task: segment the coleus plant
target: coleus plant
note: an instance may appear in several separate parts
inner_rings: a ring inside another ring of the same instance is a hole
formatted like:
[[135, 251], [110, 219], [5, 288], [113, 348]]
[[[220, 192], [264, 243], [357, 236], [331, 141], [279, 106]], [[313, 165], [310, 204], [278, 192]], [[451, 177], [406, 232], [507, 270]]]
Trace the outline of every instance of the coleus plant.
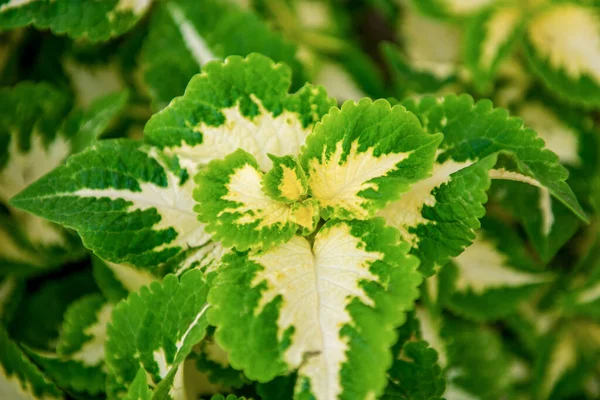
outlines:
[[[474, 240], [491, 178], [525, 180], [549, 192], [585, 220], [586, 216], [565, 181], [567, 172], [530, 129], [486, 100], [476, 103], [468, 96], [425, 97], [392, 107], [386, 100], [348, 101], [338, 108], [321, 87], [308, 85], [290, 94], [291, 70], [259, 54], [208, 63], [190, 82], [185, 93], [147, 121], [143, 142], [122, 139], [97, 141], [13, 197], [9, 204], [77, 231], [84, 245], [105, 261], [167, 277], [126, 297], [115, 306], [93, 297], [78, 306], [91, 311], [68, 314], [57, 352], [86, 371], [97, 367], [105, 350], [108, 397], [134, 396], [142, 376], [147, 376], [146, 397], [177, 398], [181, 395], [181, 365], [205, 335], [208, 325], [215, 326], [214, 338], [228, 355], [228, 363], [251, 380], [266, 382], [285, 374], [295, 373], [294, 398], [366, 398], [384, 393], [397, 329], [419, 295], [419, 283], [449, 259], [460, 255]], [[106, 331], [106, 344], [80, 331], [87, 332]], [[32, 357], [43, 365], [53, 360], [41, 353]]]
[[[5, 1], [0, 6], [0, 29], [14, 29], [0, 36], [0, 84], [42, 79], [1, 90], [0, 123], [0, 398], [194, 399], [215, 394], [214, 399], [361, 398], [407, 399], [596, 398], [599, 378], [597, 224], [598, 199], [594, 101], [596, 86], [584, 82], [589, 93], [578, 92], [578, 75], [594, 74], [593, 54], [571, 60], [564, 54], [577, 54], [577, 31], [596, 24], [593, 1], [507, 2], [359, 2], [263, 0], [241, 1], [192, 0], [77, 2]], [[383, 46], [388, 72], [360, 50], [366, 35], [356, 24], [371, 7], [384, 11], [389, 21], [400, 18], [398, 40], [407, 57], [395, 46]], [[578, 20], [544, 61], [548, 47], [532, 45], [541, 25], [554, 34], [557, 9]], [[543, 64], [553, 68], [550, 77], [537, 68]], [[29, 24], [52, 33], [20, 28]], [[382, 83], [389, 71], [392, 85]]]

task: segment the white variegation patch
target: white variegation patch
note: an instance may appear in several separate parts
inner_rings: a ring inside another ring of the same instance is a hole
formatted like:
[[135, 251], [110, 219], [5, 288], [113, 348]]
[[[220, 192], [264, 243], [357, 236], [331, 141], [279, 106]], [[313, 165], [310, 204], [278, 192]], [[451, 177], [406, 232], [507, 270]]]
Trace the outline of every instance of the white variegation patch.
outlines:
[[593, 302], [600, 299], [600, 283], [598, 283], [582, 291], [578, 294], [577, 299], [580, 304], [584, 304]]
[[187, 19], [184, 13], [176, 3], [167, 3], [167, 9], [169, 12], [179, 30], [185, 45], [192, 55], [197, 64], [201, 66], [208, 62], [219, 58], [211, 51], [211, 50], [205, 40], [200, 35], [191, 21]]
[[294, 169], [290, 168], [283, 164], [281, 166], [283, 175], [280, 183], [278, 187], [282, 197], [286, 198], [287, 200], [294, 201], [298, 200], [301, 196], [305, 194], [305, 188], [301, 179], [299, 178]]
[[486, 24], [486, 31], [487, 35], [483, 43], [480, 61], [481, 65], [485, 68], [491, 68], [497, 56], [500, 49], [510, 37], [516, 26], [519, 22], [520, 14], [519, 10], [515, 8], [502, 8], [493, 14]]
[[456, 70], [456, 66], [461, 57], [460, 42], [460, 30], [452, 24], [443, 22], [426, 16], [409, 7], [404, 10], [402, 21], [398, 25], [400, 30], [399, 34], [404, 40], [406, 54], [413, 67], [428, 72], [441, 79], [448, 77]]
[[81, 64], [70, 58], [65, 58], [62, 64], [66, 71], [75, 90], [77, 103], [81, 106], [85, 108], [89, 107], [93, 101], [101, 97], [124, 89], [125, 85], [118, 65], [114, 62], [103, 64], [100, 66], [93, 66], [86, 64]]
[[600, 19], [596, 9], [579, 5], [566, 3], [554, 6], [531, 21], [528, 28], [529, 38], [536, 51], [542, 58], [547, 60], [554, 69], [563, 71], [569, 78], [577, 80], [583, 75], [589, 76], [597, 82], [600, 82]]
[[424, 206], [435, 206], [436, 201], [432, 191], [446, 183], [450, 182], [452, 174], [473, 164], [473, 161], [457, 162], [450, 159], [443, 163], [435, 163], [430, 177], [417, 182], [411, 186], [411, 189], [398, 200], [389, 204], [383, 209], [378, 212], [378, 216], [384, 217], [390, 226], [394, 226], [400, 230], [403, 239], [414, 246], [418, 244], [418, 236], [409, 230], [423, 224], [434, 223], [436, 222], [425, 219], [422, 215], [422, 210]]
[[350, 149], [346, 155], [341, 141], [336, 144], [335, 152], [327, 156], [325, 147], [320, 158], [311, 158], [308, 163], [308, 182], [313, 197], [318, 201], [321, 208], [331, 207], [332, 209], [341, 208], [349, 211], [358, 218], [363, 219], [369, 216], [369, 211], [364, 206], [370, 201], [358, 194], [369, 189], [378, 190], [377, 184], [369, 181], [376, 178], [385, 176], [396, 169], [398, 164], [408, 158], [411, 153], [396, 153], [382, 154], [377, 157], [372, 154], [375, 148], [371, 147], [363, 151], [358, 151], [359, 141], [352, 142]]
[[[205, 245], [209, 242], [211, 236], [204, 231], [204, 225], [198, 221], [193, 210], [195, 203], [192, 195], [195, 184], [193, 179], [188, 179], [183, 185], [179, 185], [179, 178], [171, 171], [163, 167], [168, 183], [167, 187], [158, 186], [152, 183], [140, 182], [141, 190], [136, 192], [123, 189], [80, 189], [71, 193], [57, 193], [52, 196], [67, 196], [105, 198], [114, 200], [121, 199], [131, 203], [126, 211], [133, 212], [137, 210], [145, 210], [154, 209], [162, 218], [152, 228], [157, 231], [172, 228], [177, 232], [177, 237], [169, 243], [164, 243], [152, 249], [157, 252], [165, 249], [178, 247], [184, 250]], [[152, 150], [149, 155], [154, 158], [160, 163], [157, 156]]]
[[11, 9], [18, 8], [22, 7], [34, 2], [41, 1], [39, 0], [11, 0], [1, 5], [0, 6], [0, 13]]
[[[373, 301], [359, 284], [362, 281], [377, 281], [378, 277], [369, 272], [370, 264], [384, 257], [380, 253], [366, 251], [360, 239], [351, 235], [347, 224], [338, 224], [317, 235], [312, 249], [306, 238], [295, 236], [288, 242], [260, 255], [250, 257], [265, 268], [254, 277], [253, 284], [258, 285], [265, 281], [268, 288], [261, 293], [260, 303], [255, 312], [259, 313], [264, 306], [280, 295], [283, 299], [277, 320], [279, 339], [283, 337], [285, 330], [291, 326], [295, 328], [291, 343], [283, 355], [285, 360], [291, 367], [299, 367], [299, 376], [310, 379], [311, 389], [316, 399], [336, 399], [342, 391], [340, 371], [347, 358], [348, 342], [340, 336], [341, 327], [352, 323], [352, 318], [346, 308], [352, 299], [357, 299], [366, 305], [373, 305]], [[308, 359], [304, 356], [308, 354], [313, 354]]]
[[562, 163], [574, 166], [579, 166], [581, 162], [579, 151], [578, 135], [570, 126], [563, 122], [548, 108], [539, 102], [530, 102], [521, 107], [519, 111], [519, 116], [522, 117], [526, 125], [536, 131], [544, 140], [547, 148], [557, 154]]
[[540, 188], [539, 207], [542, 218], [542, 234], [546, 236], [549, 235], [553, 227], [555, 218], [552, 209], [552, 197], [549, 191], [546, 187], [542, 186], [540, 182], [535, 179], [517, 172], [507, 170], [503, 168], [493, 169], [488, 172], [491, 179], [497, 179], [508, 180], [525, 183]]
[[456, 284], [457, 290], [462, 291], [469, 289], [478, 294], [481, 294], [488, 290], [492, 289], [510, 287], [517, 287], [545, 282], [551, 279], [550, 275], [529, 273], [517, 270], [511, 266], [507, 255], [498, 251], [493, 243], [479, 235], [473, 242], [471, 246], [467, 247], [454, 261], [458, 265], [459, 274]]
[[145, 270], [136, 268], [132, 266], [124, 264], [119, 264], [103, 260], [102, 262], [112, 271], [115, 277], [123, 286], [126, 289], [130, 292], [137, 292], [141, 287], [149, 284], [156, 279], [152, 274]]
[[415, 309], [417, 318], [419, 322], [422, 337], [429, 345], [432, 348], [438, 353], [438, 364], [443, 368], [445, 368], [447, 364], [447, 353], [445, 344], [440, 335], [441, 329], [439, 321], [434, 318], [429, 311], [422, 307], [416, 307]]
[[558, 341], [553, 348], [549, 359], [545, 375], [541, 385], [540, 392], [541, 398], [548, 398], [553, 389], [560, 379], [568, 370], [576, 365], [577, 361], [577, 356], [574, 342], [572, 337], [564, 331], [558, 339]]
[[125, 12], [130, 11], [135, 15], [140, 15], [144, 13], [148, 9], [152, 2], [152, 0], [119, 0], [115, 8], [115, 11]]
[[203, 144], [192, 146], [184, 142], [180, 146], [165, 148], [165, 154], [178, 156], [182, 165], [193, 173], [213, 159], [221, 159], [240, 148], [253, 155], [263, 171], [268, 171], [272, 167], [272, 163], [267, 154], [272, 154], [278, 156], [299, 154], [301, 146], [304, 144], [306, 136], [311, 132], [311, 128], [304, 128], [298, 114], [286, 110], [276, 116], [266, 109], [258, 98], [251, 96], [252, 100], [257, 104], [259, 111], [257, 116], [250, 118], [243, 115], [239, 105], [219, 110], [225, 115], [225, 121], [222, 125], [215, 127], [203, 123], [193, 128], [203, 136]]
[[230, 249], [223, 247], [220, 242], [212, 241], [202, 246], [197, 248], [180, 263], [173, 273], [177, 276], [180, 276], [191, 268], [203, 270], [205, 274], [211, 273], [217, 269], [220, 264], [218, 263], [224, 255], [230, 251]]
[[363, 97], [367, 97], [365, 93], [357, 84], [351, 75], [340, 64], [329, 62], [327, 62], [322, 65], [313, 81], [315, 85], [320, 85], [324, 86], [328, 94], [341, 102], [348, 100], [353, 100], [357, 101]]
[[91, 366], [97, 365], [103, 362], [105, 358], [105, 347], [104, 345], [107, 338], [107, 326], [111, 319], [111, 314], [113, 309], [113, 305], [109, 303], [105, 303], [99, 310], [96, 315], [96, 322], [85, 328], [84, 332], [89, 338], [78, 351], [70, 355], [70, 359], [81, 361], [84, 365]]
[[262, 189], [261, 182], [263, 176], [262, 172], [248, 164], [246, 164], [238, 169], [230, 176], [230, 181], [226, 186], [229, 192], [222, 199], [238, 203], [234, 208], [228, 208], [222, 211], [232, 214], [237, 213], [241, 214], [235, 222], [240, 225], [249, 224], [259, 221], [258, 229], [286, 223], [290, 220], [290, 207], [286, 204], [272, 199], [265, 194]]
[[58, 166], [71, 152], [71, 147], [67, 140], [61, 135], [57, 135], [55, 139], [46, 146], [43, 142], [41, 134], [34, 130], [31, 135], [30, 149], [24, 152], [18, 145], [17, 134], [12, 134], [8, 150], [9, 157], [7, 162], [0, 172], [0, 200], [8, 205], [8, 200], [29, 185]]
[[448, 7], [448, 8], [453, 14], [462, 15], [469, 14], [477, 11], [496, 2], [498, 0], [444, 0], [444, 2]]
[[296, 7], [297, 16], [301, 26], [307, 29], [312, 29], [316, 30], [329, 28], [335, 22], [328, 6], [325, 2], [310, 0], [302, 0], [297, 2]]

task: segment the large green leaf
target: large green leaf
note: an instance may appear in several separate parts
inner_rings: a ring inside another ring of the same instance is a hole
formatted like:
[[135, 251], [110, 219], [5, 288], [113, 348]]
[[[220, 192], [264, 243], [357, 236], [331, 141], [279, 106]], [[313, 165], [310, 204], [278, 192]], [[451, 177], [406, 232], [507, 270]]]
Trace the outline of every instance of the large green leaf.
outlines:
[[421, 278], [417, 270], [417, 259], [407, 255], [408, 246], [398, 241], [398, 232], [384, 225], [384, 220], [377, 219], [370, 221], [329, 221], [318, 232], [312, 244], [302, 236], [296, 236], [286, 243], [260, 253], [232, 253], [225, 258], [209, 294], [209, 321], [217, 327], [216, 340], [227, 351], [232, 367], [243, 370], [249, 378], [266, 381], [291, 370], [298, 370], [295, 398], [333, 399], [338, 397], [363, 398], [381, 393], [386, 383], [385, 372], [391, 364], [390, 348], [395, 338], [394, 329], [403, 322], [404, 312], [412, 307]]
[[155, 398], [164, 398], [183, 389], [173, 384], [183, 372], [179, 367], [190, 353], [193, 347], [204, 337], [207, 325], [206, 312], [209, 306], [206, 300], [208, 289], [201, 271], [193, 270], [185, 274], [179, 279], [173, 275], [167, 275], [161, 283], [155, 282], [135, 293], [130, 294], [126, 300], [118, 304], [113, 312], [111, 321], [108, 327], [108, 338], [106, 342], [106, 360], [109, 373], [113, 379], [110, 395], [121, 398], [135, 379], [140, 367], [144, 368], [149, 378], [148, 382], [153, 389]]
[[106, 40], [124, 33], [130, 29], [144, 14], [151, 4], [151, 0], [133, 0], [81, 1], [63, 0], [8, 0], [0, 3], [0, 29], [11, 29], [31, 24], [41, 29], [49, 28], [56, 34], [67, 34], [73, 38], [85, 37], [93, 41]]
[[240, 55], [245, 56], [253, 52], [258, 52], [289, 65], [294, 71], [294, 87], [299, 88], [305, 81], [302, 67], [296, 57], [296, 47], [291, 43], [286, 42], [270, 29], [268, 25], [251, 12], [243, 11], [226, 1], [212, 0], [173, 0], [158, 4], [153, 14], [149, 32], [144, 44], [142, 62], [145, 78], [156, 107], [161, 108], [168, 104], [174, 97], [182, 95], [190, 78], [204, 68], [204, 64], [215, 59], [223, 59], [230, 55]]

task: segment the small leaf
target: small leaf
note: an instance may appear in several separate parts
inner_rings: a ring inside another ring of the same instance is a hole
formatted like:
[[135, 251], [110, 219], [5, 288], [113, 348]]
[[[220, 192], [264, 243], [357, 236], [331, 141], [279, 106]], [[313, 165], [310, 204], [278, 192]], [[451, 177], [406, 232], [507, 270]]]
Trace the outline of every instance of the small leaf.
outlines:
[[161, 283], [155, 282], [135, 293], [131, 293], [126, 300], [119, 303], [112, 314], [112, 320], [108, 327], [108, 338], [106, 342], [106, 358], [109, 374], [115, 383], [111, 390], [114, 395], [123, 394], [136, 377], [140, 367], [144, 368], [148, 375], [156, 396], [181, 389], [173, 385], [180, 365], [190, 353], [192, 348], [204, 337], [207, 325], [206, 312], [208, 306], [206, 302], [207, 288], [201, 271], [193, 270], [183, 275], [179, 281], [174, 275], [167, 275]]
[[206, 224], [206, 231], [213, 234], [213, 240], [221, 242], [224, 247], [236, 247], [237, 250], [242, 251], [252, 248], [267, 248], [289, 240], [295, 233], [298, 227], [291, 219], [291, 208], [288, 204], [274, 200], [264, 193], [261, 183], [265, 178], [255, 158], [244, 150], [240, 149], [221, 160], [214, 160], [195, 177], [197, 186], [194, 192], [194, 197], [198, 203], [194, 209], [198, 214], [198, 219]]
[[305, 173], [292, 156], [288, 156], [280, 157], [269, 155], [269, 157], [273, 163], [273, 167], [264, 177], [262, 181], [262, 191], [274, 200], [287, 203], [292, 203], [298, 201], [307, 194], [308, 187]]
[[122, 34], [129, 30], [144, 14], [151, 4], [151, 0], [123, 0], [99, 2], [72, 2], [68, 0], [10, 0], [3, 2], [0, 6], [0, 29], [13, 29], [31, 24], [41, 29], [49, 28], [53, 32], [57, 34], [66, 34], [74, 38], [84, 37], [93, 41], [103, 41]]
[[341, 109], [333, 108], [308, 138], [299, 160], [308, 177], [308, 183], [311, 196], [318, 201], [323, 218], [367, 219], [388, 202], [396, 199], [414, 183], [423, 178], [430, 171], [437, 146], [442, 139], [440, 135], [426, 135], [415, 116], [400, 106], [393, 107], [385, 100], [372, 101], [368, 99], [364, 99], [357, 103], [348, 100]]
[[209, 321], [217, 327], [215, 338], [227, 352], [232, 366], [245, 372], [250, 379], [266, 381], [292, 370], [298, 370], [295, 399], [311, 395], [316, 399], [331, 399], [341, 395], [353, 398], [364, 398], [369, 393], [380, 394], [385, 386], [385, 372], [391, 364], [389, 349], [395, 340], [394, 329], [403, 322], [404, 312], [412, 307], [421, 278], [416, 269], [417, 259], [406, 255], [409, 246], [397, 241], [397, 231], [384, 226], [384, 220], [377, 219], [370, 221], [329, 221], [317, 233], [313, 244], [301, 236], [295, 236], [288, 242], [261, 253], [232, 253], [225, 258], [209, 294], [209, 300], [213, 307], [209, 312]]
[[149, 388], [147, 382], [147, 378], [146, 371], [142, 368], [140, 368], [137, 373], [126, 394], [123, 398], [123, 400], [152, 400], [152, 393]]

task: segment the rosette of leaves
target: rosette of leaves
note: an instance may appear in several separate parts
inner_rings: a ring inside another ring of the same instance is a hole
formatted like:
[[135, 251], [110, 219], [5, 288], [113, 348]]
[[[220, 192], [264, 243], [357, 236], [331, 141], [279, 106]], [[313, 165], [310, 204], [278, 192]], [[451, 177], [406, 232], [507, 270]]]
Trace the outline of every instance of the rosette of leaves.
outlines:
[[[229, 366], [260, 382], [296, 373], [295, 396], [330, 400], [337, 397], [366, 398], [383, 394], [392, 360], [391, 348], [406, 311], [412, 308], [422, 279], [418, 269], [430, 275], [435, 267], [460, 254], [475, 238], [498, 153], [513, 161], [503, 176], [521, 175], [537, 182], [584, 220], [585, 216], [565, 180], [567, 172], [530, 129], [488, 101], [474, 102], [470, 96], [425, 97], [392, 107], [386, 100], [347, 102], [338, 109], [322, 88], [308, 84], [290, 94], [291, 69], [260, 54], [210, 62], [189, 82], [186, 92], [149, 120], [141, 143], [123, 139], [98, 141], [12, 198], [11, 204], [77, 231], [86, 247], [111, 264], [122, 264], [159, 275], [175, 273], [133, 294], [116, 307], [107, 330], [107, 392], [112, 396], [124, 396], [145, 370], [154, 398], [178, 394], [182, 362], [203, 337], [207, 323], [216, 327], [215, 342], [229, 354]], [[406, 350], [415, 363], [432, 363], [431, 357], [422, 345]], [[120, 273], [112, 266], [105, 283]], [[111, 286], [115, 298], [123, 292]]]

